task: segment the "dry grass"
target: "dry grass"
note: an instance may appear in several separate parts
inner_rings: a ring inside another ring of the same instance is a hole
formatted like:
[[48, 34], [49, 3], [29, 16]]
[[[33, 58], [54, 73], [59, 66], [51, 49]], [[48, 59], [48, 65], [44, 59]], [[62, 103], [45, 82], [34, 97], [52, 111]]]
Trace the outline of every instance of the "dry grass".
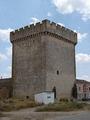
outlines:
[[38, 106], [40, 105], [35, 103], [35, 102], [28, 99], [10, 99], [6, 100], [0, 100], [0, 111], [7, 111], [18, 110], [24, 108], [29, 108]]
[[4, 116], [3, 115], [0, 111], [0, 117]]
[[85, 103], [69, 102], [60, 102], [58, 103], [52, 104], [46, 105], [46, 106], [42, 108], [39, 108], [35, 111], [40, 112], [48, 111], [46, 112], [55, 111], [66, 111], [64, 112], [71, 111], [84, 110], [88, 109], [86, 110], [90, 110], [90, 105], [89, 105]]
[[[68, 111], [83, 110], [90, 110], [90, 104], [84, 103], [70, 102], [60, 102], [52, 104], [51, 104], [41, 107], [40, 107], [35, 111], [41, 111], [41, 112], [45, 111], [49, 112], [47, 111]], [[2, 111], [12, 111], [21, 109], [26, 108], [30, 108], [38, 106], [40, 106], [40, 104], [38, 104], [33, 101], [29, 99], [17, 99], [13, 98], [15, 99], [11, 98], [13, 99], [1, 100], [0, 101], [0, 110], [1, 112], [0, 112], [0, 116], [2, 116], [2, 112], [1, 114]]]

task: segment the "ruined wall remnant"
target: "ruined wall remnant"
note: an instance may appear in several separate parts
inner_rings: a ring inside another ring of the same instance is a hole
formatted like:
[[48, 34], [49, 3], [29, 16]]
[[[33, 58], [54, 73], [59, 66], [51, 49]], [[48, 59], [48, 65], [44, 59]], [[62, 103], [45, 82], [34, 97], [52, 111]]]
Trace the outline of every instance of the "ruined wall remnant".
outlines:
[[3, 78], [5, 79], [0, 79], [0, 98], [8, 98], [12, 96], [12, 79], [10, 78]]

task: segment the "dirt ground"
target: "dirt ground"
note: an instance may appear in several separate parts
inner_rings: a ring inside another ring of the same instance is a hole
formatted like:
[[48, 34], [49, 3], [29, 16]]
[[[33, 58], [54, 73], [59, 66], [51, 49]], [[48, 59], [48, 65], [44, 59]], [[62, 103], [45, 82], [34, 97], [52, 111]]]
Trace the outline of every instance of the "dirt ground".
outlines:
[[4, 112], [4, 117], [0, 117], [0, 120], [90, 120], [90, 111], [81, 111], [67, 112], [35, 112], [35, 108], [31, 108], [29, 109], [25, 109], [17, 111], [8, 112]]

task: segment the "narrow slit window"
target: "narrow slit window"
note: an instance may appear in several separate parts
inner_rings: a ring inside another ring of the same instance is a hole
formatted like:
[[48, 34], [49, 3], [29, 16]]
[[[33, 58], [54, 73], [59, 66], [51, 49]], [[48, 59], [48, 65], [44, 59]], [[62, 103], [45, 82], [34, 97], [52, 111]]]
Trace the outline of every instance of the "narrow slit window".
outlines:
[[59, 75], [59, 70], [57, 70], [57, 75]]

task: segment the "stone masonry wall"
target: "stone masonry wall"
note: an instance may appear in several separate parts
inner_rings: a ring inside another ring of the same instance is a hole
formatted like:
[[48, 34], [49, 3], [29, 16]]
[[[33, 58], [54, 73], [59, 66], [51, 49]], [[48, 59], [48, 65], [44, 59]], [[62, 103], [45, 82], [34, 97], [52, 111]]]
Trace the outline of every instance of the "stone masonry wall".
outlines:
[[53, 22], [47, 21], [49, 20], [45, 20], [40, 23], [36, 23], [36, 25], [33, 24], [29, 26], [25, 26], [24, 28], [21, 28], [10, 33], [10, 39], [12, 43], [13, 48], [13, 52], [12, 63], [13, 64], [12, 68], [13, 88], [13, 95], [17, 97], [28, 97], [32, 98], [34, 94], [45, 91], [46, 90], [52, 90], [55, 85], [57, 93], [57, 96], [58, 100], [60, 96], [65, 97], [70, 97], [71, 91], [75, 78], [75, 46], [77, 42], [77, 34], [71, 30], [61, 26]]
[[10, 78], [3, 78], [5, 79], [0, 79], [0, 98], [8, 98], [12, 96], [12, 79]]
[[39, 35], [38, 37], [25, 39], [25, 40], [15, 42], [13, 45], [13, 59], [14, 57], [13, 62], [13, 88], [14, 86], [13, 92], [14, 96], [18, 97], [22, 97], [22, 96], [26, 97], [28, 96], [30, 97], [34, 95], [35, 93], [40, 92], [45, 90], [45, 56], [44, 51], [45, 53], [44, 46], [44, 42], [41, 41], [41, 37]]
[[74, 43], [75, 45], [77, 42], [77, 34], [71, 30], [67, 28], [53, 22], [51, 22], [48, 20], [43, 20], [41, 23], [39, 22], [34, 25], [34, 24], [29, 25], [31, 26], [26, 26], [23, 28], [18, 29], [10, 33], [10, 38], [11, 42], [22, 39], [22, 38], [26, 38], [31, 37], [42, 34], [42, 33], [47, 32], [51, 34], [55, 34], [53, 35], [61, 37], [69, 41], [70, 42]]
[[75, 74], [76, 74], [75, 67], [75, 49], [74, 44], [66, 42], [62, 40], [57, 40], [59, 39], [49, 36], [45, 36], [41, 39], [46, 39], [46, 74], [47, 72], [46, 77], [46, 89], [50, 91], [52, 91], [55, 86], [56, 88], [56, 93], [57, 99], [64, 98], [64, 97], [69, 98], [71, 97], [71, 93], [74, 82], [76, 77]]

